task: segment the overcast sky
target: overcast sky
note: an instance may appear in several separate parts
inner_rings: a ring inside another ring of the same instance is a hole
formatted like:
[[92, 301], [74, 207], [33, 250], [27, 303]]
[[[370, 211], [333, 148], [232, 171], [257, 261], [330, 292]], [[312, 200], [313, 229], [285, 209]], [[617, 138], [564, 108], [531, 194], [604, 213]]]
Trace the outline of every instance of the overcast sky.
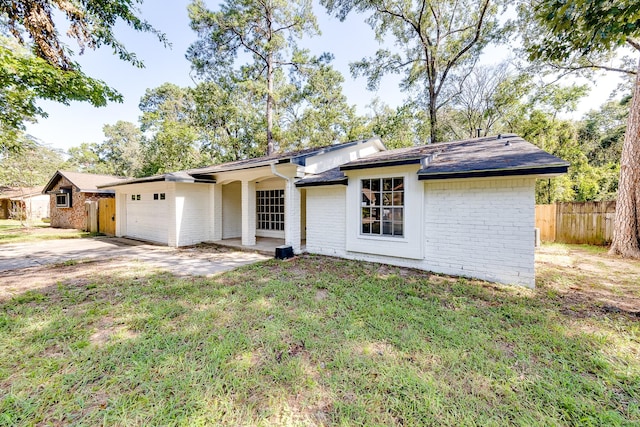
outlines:
[[[95, 108], [86, 103], [75, 102], [68, 106], [51, 102], [40, 103], [49, 114], [48, 118], [39, 120], [37, 124], [27, 126], [27, 132], [53, 147], [66, 150], [83, 142], [101, 142], [104, 137], [102, 130], [103, 124], [112, 124], [119, 120], [137, 122], [140, 113], [138, 103], [145, 90], [169, 82], [182, 86], [190, 86], [194, 84], [190, 77], [190, 64], [185, 58], [186, 50], [197, 37], [190, 28], [187, 12], [188, 0], [146, 0], [142, 9], [142, 16], [158, 29], [166, 34], [173, 47], [167, 49], [150, 34], [136, 32], [124, 26], [116, 27], [116, 34], [129, 50], [135, 52], [146, 65], [145, 69], [138, 69], [120, 60], [107, 49], [87, 50], [84, 55], [75, 57], [87, 75], [103, 80], [124, 95], [124, 103], [111, 103], [107, 107]], [[384, 78], [377, 92], [367, 91], [365, 78], [353, 79], [349, 72], [349, 63], [374, 54], [378, 46], [371, 29], [364, 21], [364, 16], [352, 15], [344, 22], [328, 16], [323, 8], [316, 3], [315, 10], [322, 35], [303, 41], [302, 45], [316, 55], [326, 51], [336, 56], [332, 64], [345, 78], [344, 91], [349, 103], [357, 105], [359, 114], [367, 113], [366, 106], [376, 96], [391, 106], [396, 106], [403, 102], [404, 96], [398, 89], [398, 78], [394, 76]], [[605, 100], [616, 84], [617, 78], [611, 76], [600, 82], [591, 96], [581, 104], [580, 113], [596, 107]], [[497, 62], [503, 60], [508, 54], [494, 49], [490, 57]], [[218, 1], [206, 1], [210, 9], [217, 9]]]

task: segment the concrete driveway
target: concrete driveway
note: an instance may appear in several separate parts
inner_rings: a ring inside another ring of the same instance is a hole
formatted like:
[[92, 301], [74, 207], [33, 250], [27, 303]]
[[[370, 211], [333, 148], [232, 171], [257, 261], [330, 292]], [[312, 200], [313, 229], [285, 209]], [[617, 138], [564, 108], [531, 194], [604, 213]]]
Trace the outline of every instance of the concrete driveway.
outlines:
[[143, 262], [152, 266], [168, 270], [177, 275], [209, 275], [229, 270], [244, 265], [268, 259], [270, 257], [257, 253], [245, 252], [223, 249], [219, 250], [215, 247], [178, 249], [147, 244], [128, 239], [102, 237], [98, 238], [67, 239], [0, 245], [0, 272], [15, 270], [74, 260], [104, 260], [117, 258]]

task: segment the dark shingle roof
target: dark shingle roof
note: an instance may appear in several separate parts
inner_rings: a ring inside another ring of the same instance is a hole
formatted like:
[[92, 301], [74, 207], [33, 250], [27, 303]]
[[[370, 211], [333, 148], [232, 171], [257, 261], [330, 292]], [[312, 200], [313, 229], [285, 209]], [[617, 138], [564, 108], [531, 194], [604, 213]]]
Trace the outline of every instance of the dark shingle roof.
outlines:
[[565, 173], [569, 164], [563, 160], [544, 151], [515, 134], [502, 135], [407, 148], [378, 153], [343, 165], [342, 170], [370, 168], [406, 164], [421, 164], [421, 168], [418, 172], [420, 179], [437, 179], [457, 177], [484, 176], [518, 175], [554, 173]]
[[347, 178], [344, 174], [339, 167], [337, 167], [315, 175], [309, 176], [296, 182], [296, 187], [306, 187], [326, 185], [347, 184]]
[[98, 187], [107, 184], [121, 181], [125, 178], [109, 175], [105, 175], [84, 173], [67, 171], [57, 171], [44, 188], [43, 193], [51, 191], [61, 177], [65, 178], [69, 181], [82, 192], [97, 192], [95, 193], [110, 192], [107, 190], [99, 190]]
[[[569, 163], [544, 151], [514, 134], [502, 135], [392, 150], [379, 152], [343, 165], [339, 168], [340, 172], [351, 170], [414, 164], [421, 166], [418, 175], [420, 180], [498, 176], [566, 173]], [[341, 184], [346, 183], [346, 177], [333, 170], [331, 174], [322, 174], [299, 181], [297, 186]]]

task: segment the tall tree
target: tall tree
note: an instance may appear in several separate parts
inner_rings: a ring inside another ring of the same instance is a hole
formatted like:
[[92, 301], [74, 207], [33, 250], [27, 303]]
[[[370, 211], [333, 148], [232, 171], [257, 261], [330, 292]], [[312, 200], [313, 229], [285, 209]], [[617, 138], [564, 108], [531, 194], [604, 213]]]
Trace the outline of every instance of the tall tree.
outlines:
[[86, 173], [103, 174], [111, 174], [111, 169], [108, 164], [101, 159], [99, 154], [100, 148], [99, 143], [92, 143], [82, 142], [79, 146], [69, 148], [68, 153], [69, 157], [67, 161], [68, 167], [71, 169]]
[[[20, 138], [21, 150], [17, 151], [7, 150], [4, 155], [0, 155], [0, 187], [17, 187], [24, 197], [29, 188], [45, 184], [53, 174], [64, 162], [60, 152], [47, 146], [40, 142], [21, 133], [18, 137]], [[18, 203], [12, 212], [12, 216], [20, 220], [23, 226], [29, 226], [31, 206], [27, 203]]]
[[242, 82], [233, 72], [210, 80], [198, 83], [196, 87], [191, 90], [195, 105], [191, 115], [193, 126], [198, 130], [202, 144], [200, 149], [204, 156], [215, 162], [233, 161], [263, 155], [266, 144], [266, 136], [264, 132], [264, 115], [262, 109], [262, 97], [258, 96], [247, 87], [247, 83]]
[[437, 112], [457, 94], [456, 82], [468, 74], [487, 45], [498, 38], [502, 32], [498, 19], [500, 0], [321, 0], [328, 10], [344, 20], [351, 11], [372, 13], [368, 21], [381, 41], [389, 34], [395, 39], [397, 49], [379, 49], [374, 57], [364, 59], [351, 65], [353, 75], [367, 75], [370, 89], [377, 87], [382, 76], [391, 73], [404, 73], [402, 88], [406, 90], [417, 87], [424, 87], [424, 97], [429, 113], [431, 142], [441, 141]]
[[499, 133], [505, 128], [505, 124], [513, 114], [518, 114], [522, 104], [524, 104], [533, 86], [529, 75], [523, 73], [517, 74], [511, 67], [509, 61], [496, 65], [475, 67], [469, 75], [459, 83], [458, 94], [453, 100], [449, 109], [450, 117], [447, 121], [445, 131], [450, 134], [448, 139], [474, 138], [478, 132], [485, 136], [491, 133]]
[[368, 106], [369, 112], [368, 117], [367, 128], [369, 132], [367, 136], [374, 135], [379, 137], [383, 140], [386, 147], [392, 149], [412, 146], [415, 145], [423, 145], [429, 136], [429, 122], [428, 117], [425, 113], [417, 104], [409, 102], [395, 108], [392, 108], [376, 97], [372, 101]]
[[[161, 41], [166, 43], [165, 36], [140, 17], [137, 6], [143, 0], [2, 0], [0, 4], [0, 33], [11, 37], [0, 37], [0, 112], [0, 148], [19, 148], [18, 131], [24, 128], [24, 121], [34, 120], [39, 116], [45, 116], [45, 112], [35, 106], [35, 98], [41, 98], [66, 103], [73, 101], [86, 101], [96, 106], [103, 106], [109, 101], [121, 101], [121, 95], [101, 81], [87, 76], [73, 60], [71, 52], [60, 40], [59, 26], [66, 27], [66, 36], [78, 42], [81, 54], [86, 47], [93, 49], [102, 46], [108, 46], [123, 60], [142, 67], [142, 62], [115, 37], [114, 28], [121, 22], [137, 31], [154, 33]], [[30, 52], [15, 48], [15, 42], [29, 48]]]
[[103, 131], [106, 139], [98, 147], [98, 154], [101, 159], [110, 166], [109, 173], [118, 176], [129, 177], [138, 176], [141, 172], [142, 162], [141, 149], [142, 133], [139, 127], [133, 123], [125, 121], [117, 121], [114, 125], [104, 124]]
[[[599, 61], [612, 56], [621, 46], [628, 46], [640, 55], [640, 8], [637, 3], [633, 3], [627, 0], [576, 0], [569, 2], [562, 0], [535, 0], [532, 5], [527, 2], [521, 11], [526, 20], [535, 23], [532, 29], [526, 32], [525, 45], [533, 60], [549, 61], [555, 64], [564, 63], [566, 68], [578, 70], [596, 66], [603, 68], [613, 68]], [[640, 258], [640, 61], [639, 61], [621, 157], [619, 186], [615, 222], [615, 231], [610, 252], [627, 257]]]
[[319, 32], [310, 0], [225, 0], [217, 12], [210, 11], [202, 0], [196, 0], [188, 6], [192, 29], [198, 34], [199, 40], [189, 48], [187, 56], [200, 76], [227, 74], [234, 66], [239, 54], [244, 53], [251, 57], [252, 62], [244, 67], [245, 77], [249, 80], [266, 82], [261, 91], [265, 98], [267, 155], [274, 151], [274, 110], [276, 102], [274, 94], [275, 71], [288, 66], [296, 67], [300, 64], [294, 39], [299, 39], [305, 34], [313, 35]]
[[330, 65], [333, 56], [324, 55], [320, 58], [311, 58], [301, 61], [306, 64], [298, 67], [281, 97], [282, 101], [278, 116], [282, 138], [281, 148], [288, 150], [330, 145], [340, 140], [351, 140], [362, 136], [358, 133], [364, 124], [362, 119], [358, 119], [356, 115], [355, 106], [349, 105], [342, 90], [343, 76]]
[[201, 162], [198, 146], [198, 133], [188, 120], [194, 107], [193, 98], [189, 90], [170, 83], [166, 83], [156, 88], [147, 90], [141, 100], [139, 106], [143, 114], [140, 119], [141, 129], [145, 134], [142, 144], [143, 166], [142, 175], [146, 176], [158, 173], [170, 172], [199, 166]]

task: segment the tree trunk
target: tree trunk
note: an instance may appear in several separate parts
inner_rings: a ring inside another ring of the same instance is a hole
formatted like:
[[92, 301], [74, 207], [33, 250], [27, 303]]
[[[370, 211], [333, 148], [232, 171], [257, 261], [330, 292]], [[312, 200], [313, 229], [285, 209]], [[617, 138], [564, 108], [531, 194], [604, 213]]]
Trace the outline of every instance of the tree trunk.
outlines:
[[273, 137], [273, 94], [273, 67], [271, 55], [269, 55], [267, 63], [267, 102], [266, 106], [267, 130], [267, 155], [272, 155], [274, 150]]
[[429, 93], [429, 101], [430, 135], [430, 144], [439, 142], [439, 136], [437, 130], [437, 96], [432, 86], [430, 84]]
[[620, 166], [620, 175], [614, 227], [614, 237], [609, 253], [631, 258], [640, 258], [640, 61], [639, 63], [634, 88], [632, 101], [625, 134]]

